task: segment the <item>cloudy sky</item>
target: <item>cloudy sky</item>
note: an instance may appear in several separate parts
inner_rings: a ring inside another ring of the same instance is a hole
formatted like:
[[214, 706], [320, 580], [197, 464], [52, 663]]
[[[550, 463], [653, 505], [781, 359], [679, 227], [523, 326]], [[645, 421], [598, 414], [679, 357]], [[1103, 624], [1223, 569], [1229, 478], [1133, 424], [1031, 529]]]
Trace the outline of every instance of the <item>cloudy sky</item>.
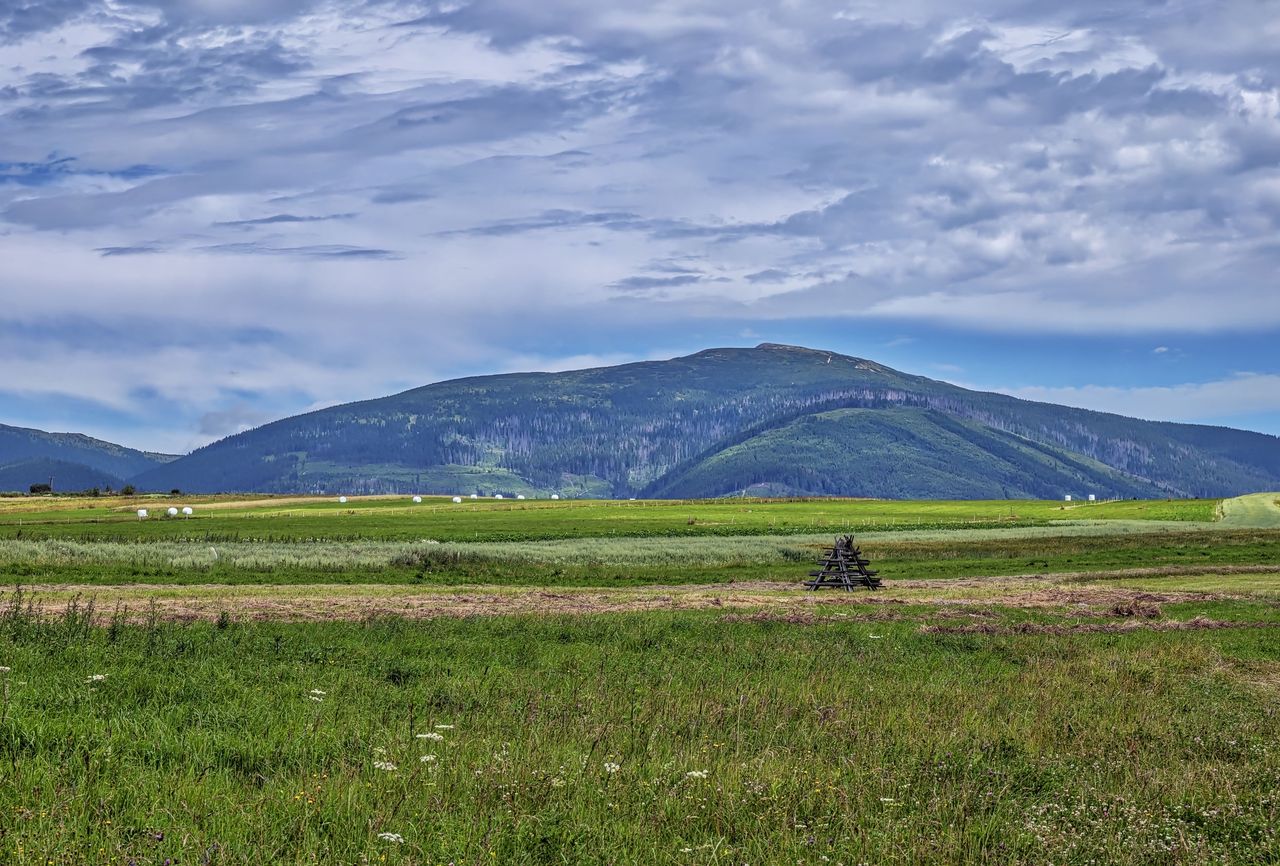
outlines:
[[836, 350], [970, 386], [1148, 417], [1226, 423], [1280, 434], [1280, 5], [1263, 0], [884, 2], [516, 0], [432, 3], [211, 0], [141, 3], [80, 0], [0, 0], [0, 422], [88, 433], [139, 447], [178, 452], [279, 416], [466, 374], [589, 366], [772, 340]]

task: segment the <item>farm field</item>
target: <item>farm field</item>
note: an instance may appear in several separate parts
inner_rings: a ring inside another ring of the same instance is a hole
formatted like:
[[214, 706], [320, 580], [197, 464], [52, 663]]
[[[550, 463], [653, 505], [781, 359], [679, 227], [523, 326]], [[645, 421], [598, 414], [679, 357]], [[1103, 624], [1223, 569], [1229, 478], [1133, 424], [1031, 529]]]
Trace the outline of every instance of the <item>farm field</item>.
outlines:
[[[0, 862], [21, 864], [448, 863], [786, 864], [855, 863], [1262, 863], [1280, 859], [1280, 494], [1232, 500], [1097, 503], [812, 501], [422, 503], [401, 498], [293, 499], [0, 500]], [[878, 593], [807, 593], [798, 587], [822, 544], [852, 530], [887, 584]], [[172, 502], [196, 507], [193, 518], [137, 520], [137, 506], [160, 512]]]
[[[415, 506], [407, 496], [351, 497], [345, 505], [335, 497], [252, 498], [155, 496], [134, 498], [0, 499], [0, 538], [134, 541], [163, 539], [216, 541], [361, 540], [515, 541], [589, 538], [773, 535], [964, 528], [1036, 527], [1103, 520], [1202, 523], [1214, 520], [1219, 500], [1131, 500], [1091, 503], [1035, 501], [767, 500], [514, 501], [485, 499], [454, 504], [446, 497], [429, 497]], [[191, 518], [165, 519], [164, 508], [191, 504], [196, 512]], [[134, 514], [138, 507], [148, 508], [152, 517], [140, 521]]]

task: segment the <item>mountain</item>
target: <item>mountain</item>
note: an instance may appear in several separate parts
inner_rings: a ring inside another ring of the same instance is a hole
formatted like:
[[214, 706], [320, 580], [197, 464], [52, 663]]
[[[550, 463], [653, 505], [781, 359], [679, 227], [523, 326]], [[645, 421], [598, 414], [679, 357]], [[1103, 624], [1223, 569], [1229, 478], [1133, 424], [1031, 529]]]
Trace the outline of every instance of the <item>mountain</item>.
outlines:
[[[176, 458], [172, 456], [139, 451], [80, 434], [68, 433], [54, 433], [0, 424], [0, 467], [32, 460], [51, 460], [80, 465], [118, 479], [132, 476]], [[45, 478], [36, 480], [47, 481], [47, 473]]]
[[433, 492], [623, 496], [720, 496], [750, 488], [778, 493], [973, 498], [992, 496], [1223, 496], [1280, 486], [1280, 438], [1224, 428], [1145, 421], [975, 391], [901, 372], [868, 360], [798, 347], [764, 344], [756, 347], [711, 349], [683, 358], [561, 373], [526, 373], [460, 379], [287, 418], [217, 442], [131, 479], [142, 489], [205, 491], [314, 492]]
[[658, 498], [682, 498], [702, 495], [704, 491], [741, 489], [761, 495], [837, 495], [910, 499], [925, 490], [930, 498], [953, 499], [978, 498], [988, 499], [1044, 497], [1048, 491], [1105, 492], [1109, 495], [1147, 497], [1165, 495], [1155, 484], [1122, 473], [1088, 457], [929, 409], [894, 408], [890, 409], [843, 409], [806, 415], [721, 450], [682, 471], [671, 472], [644, 492]]
[[32, 484], [47, 483], [53, 478], [53, 490], [57, 492], [78, 492], [94, 488], [119, 490], [126, 483], [119, 477], [83, 464], [45, 458], [38, 458], [0, 466], [0, 491], [26, 492]]

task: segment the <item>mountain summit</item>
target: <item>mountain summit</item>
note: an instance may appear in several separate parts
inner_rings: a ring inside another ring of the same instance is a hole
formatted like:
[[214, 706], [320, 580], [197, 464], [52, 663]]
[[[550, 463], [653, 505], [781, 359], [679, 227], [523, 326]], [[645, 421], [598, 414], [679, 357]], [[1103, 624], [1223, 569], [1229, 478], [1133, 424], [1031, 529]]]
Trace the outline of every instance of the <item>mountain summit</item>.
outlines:
[[1146, 421], [979, 392], [895, 370], [869, 360], [808, 348], [765, 343], [755, 348], [710, 348], [687, 357], [559, 373], [504, 374], [446, 381], [378, 399], [347, 404], [281, 420], [225, 439], [135, 477], [138, 487], [195, 491], [520, 493], [604, 496], [718, 496], [741, 492], [947, 498], [1111, 496], [1221, 496], [1280, 485], [1280, 440], [1272, 436], [1224, 428]]

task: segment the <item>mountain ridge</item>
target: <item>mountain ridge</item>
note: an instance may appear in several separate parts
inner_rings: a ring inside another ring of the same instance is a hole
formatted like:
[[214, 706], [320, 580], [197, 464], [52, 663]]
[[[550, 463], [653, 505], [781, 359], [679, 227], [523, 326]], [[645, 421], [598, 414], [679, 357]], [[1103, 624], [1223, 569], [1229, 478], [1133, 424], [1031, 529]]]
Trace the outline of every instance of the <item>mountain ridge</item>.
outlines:
[[[804, 459], [869, 460], [864, 477], [878, 477], [899, 495], [925, 497], [957, 487], [946, 479], [946, 459], [908, 484], [912, 456], [947, 447], [1007, 478], [1006, 488], [1021, 496], [1061, 496], [1067, 478], [1091, 479], [1099, 495], [1230, 495], [1280, 485], [1280, 438], [1231, 428], [1143, 420], [972, 390], [891, 368], [869, 359], [804, 347], [765, 342], [753, 348], [722, 347], [664, 360], [560, 372], [510, 373], [450, 380], [284, 418], [206, 446], [172, 462], [148, 468], [131, 479], [141, 488], [218, 492], [487, 492], [605, 496], [653, 496], [683, 477], [715, 478], [712, 486], [683, 486], [684, 495], [724, 495], [757, 483], [786, 484], [752, 479], [770, 461], [764, 453], [716, 460], [716, 473], [689, 473], [694, 467], [754, 438], [748, 451], [789, 449], [782, 438], [762, 434], [824, 413], [853, 409], [897, 414], [840, 416], [863, 431], [856, 442], [825, 419], [791, 428], [811, 445]], [[954, 477], [971, 477], [974, 492], [987, 486], [956, 462]]]
[[104, 476], [119, 479], [130, 477], [178, 458], [178, 456], [141, 451], [79, 433], [59, 433], [23, 427], [0, 424], [0, 467], [7, 467], [33, 460], [48, 460], [78, 465]]

